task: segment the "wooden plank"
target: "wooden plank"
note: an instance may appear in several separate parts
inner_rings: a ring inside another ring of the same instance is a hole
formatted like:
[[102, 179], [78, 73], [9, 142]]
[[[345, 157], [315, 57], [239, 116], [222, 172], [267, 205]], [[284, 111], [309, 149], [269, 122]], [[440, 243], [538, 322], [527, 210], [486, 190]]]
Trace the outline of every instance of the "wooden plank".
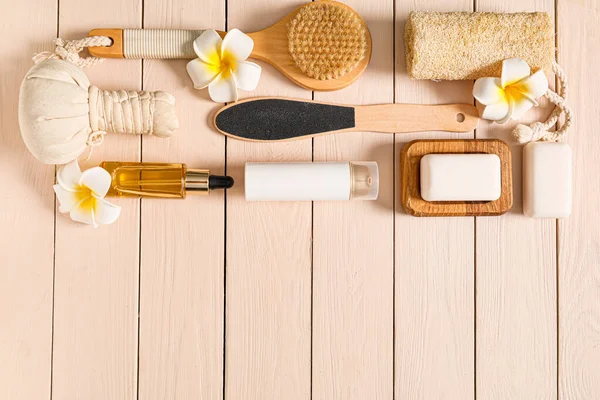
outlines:
[[[72, 222], [66, 215], [57, 215], [56, 230], [56, 248], [54, 334], [53, 399], [136, 399], [137, 363], [137, 332], [139, 249], [139, 199], [114, 199], [113, 201], [123, 207], [119, 220], [113, 224], [96, 229]], [[84, 37], [90, 29], [97, 27], [127, 26], [139, 27], [141, 18], [141, 1], [124, 2], [117, 0], [90, 3], [79, 0], [61, 0], [59, 25], [61, 38], [74, 39]], [[109, 60], [85, 71], [91, 82], [102, 89], [140, 89], [141, 77], [141, 61]], [[114, 160], [139, 161], [140, 137], [108, 135], [102, 145], [95, 149], [91, 159], [83, 164], [83, 168]]]
[[[499, 218], [476, 218], [477, 305], [476, 338], [477, 397], [488, 399], [550, 399], [556, 397], [556, 272], [555, 221], [530, 219], [522, 214], [521, 175], [522, 145], [517, 144], [510, 134], [516, 122], [512, 121], [506, 124], [482, 123], [476, 131], [477, 138], [499, 138], [510, 144], [513, 157], [514, 206], [510, 212]], [[476, 10], [495, 12], [546, 11], [554, 17], [554, 0], [513, 0], [501, 2], [490, 0], [476, 0]], [[528, 122], [546, 117], [550, 111], [547, 106], [527, 113], [523, 121]]]
[[562, 0], [557, 2], [559, 34], [558, 38], [559, 60], [568, 78], [570, 87], [568, 103], [576, 116], [566, 141], [572, 146], [574, 174], [573, 189], [573, 212], [570, 218], [558, 221], [559, 337], [558, 356], [559, 400], [578, 399], [585, 400], [597, 399], [600, 395], [600, 370], [598, 366], [600, 358], [600, 236], [600, 226], [598, 222], [598, 204], [600, 200], [600, 186], [596, 175], [600, 168], [600, 143], [595, 136], [598, 126], [598, 116], [600, 112], [600, 84], [591, 66], [598, 63], [600, 51], [600, 27], [598, 23], [600, 11], [597, 1], [591, 0], [580, 1]]
[[42, 164], [29, 153], [19, 134], [18, 115], [18, 104], [20, 83], [27, 70], [33, 66], [32, 55], [45, 50], [52, 50], [51, 40], [56, 35], [57, 7], [55, 0], [27, 0], [2, 7], [4, 16], [1, 28], [3, 32], [11, 32], [0, 37], [0, 42], [5, 53], [4, 61], [0, 65], [0, 165], [0, 183], [4, 189], [0, 195], [0, 255], [0, 353], [0, 399], [47, 399], [50, 395], [52, 333], [54, 219], [54, 167]]
[[[140, 399], [221, 399], [223, 391], [223, 365], [224, 195], [222, 191], [214, 191], [208, 196], [195, 196], [190, 192], [185, 200], [165, 200], [143, 199], [141, 207], [142, 217], [140, 303], [139, 391]], [[186, 60], [145, 60], [144, 65], [144, 90], [166, 90], [175, 95], [180, 128], [174, 136], [167, 140], [152, 137], [144, 138], [142, 159], [146, 161], [186, 163], [189, 168], [209, 168], [212, 174], [222, 174], [224, 169], [225, 143], [223, 136], [209, 127], [209, 118], [217, 106], [208, 99], [207, 92], [194, 90], [185, 68]], [[158, 0], [144, 2], [144, 28], [180, 28], [199, 29], [209, 27], [223, 30], [225, 23], [225, 0], [202, 2], [190, 0], [174, 0], [166, 7]]]
[[[246, 202], [243, 193], [244, 181], [243, 177], [244, 163], [251, 161], [310, 161], [312, 156], [311, 140], [280, 143], [252, 143], [227, 139], [227, 171], [236, 181], [236, 186], [227, 194], [226, 243], [226, 288], [225, 397], [232, 399], [306, 399], [310, 397], [311, 372], [311, 204], [307, 202], [280, 203], [276, 202]], [[246, 0], [228, 0], [228, 29], [237, 28], [245, 32], [261, 29], [274, 23], [303, 2], [299, 0], [256, 0], [250, 8]], [[240, 92], [242, 96], [272, 95], [305, 98], [310, 99], [311, 93], [296, 86], [272, 67], [262, 63], [263, 70], [258, 89], [251, 93]]]
[[[395, 271], [395, 398], [474, 399], [474, 222], [472, 217], [456, 218], [417, 218], [403, 213], [400, 206], [399, 171], [396, 171]], [[396, 2], [396, 78], [395, 82], [396, 102], [424, 103], [472, 102], [471, 82], [448, 82], [412, 81], [407, 77], [403, 39], [405, 22], [411, 10], [454, 11], [472, 11], [472, 2], [467, 0], [457, 0], [442, 2], [430, 0], [420, 0], [413, 2]], [[473, 138], [473, 133], [459, 134], [432, 132], [425, 134], [396, 135], [396, 161], [404, 144], [414, 139], [437, 138]]]
[[[348, 133], [341, 135], [326, 136], [314, 138], [314, 161], [378, 161], [380, 180], [379, 197], [377, 201], [314, 202], [313, 244], [313, 399], [357, 399], [393, 397], [393, 230], [393, 135], [370, 133]], [[393, 103], [393, 30], [393, 2], [389, 0], [370, 2], [347, 0], [347, 4], [358, 12], [369, 24], [373, 45], [373, 57], [365, 73], [352, 85], [340, 91], [314, 94], [314, 100], [350, 104], [370, 104]]]

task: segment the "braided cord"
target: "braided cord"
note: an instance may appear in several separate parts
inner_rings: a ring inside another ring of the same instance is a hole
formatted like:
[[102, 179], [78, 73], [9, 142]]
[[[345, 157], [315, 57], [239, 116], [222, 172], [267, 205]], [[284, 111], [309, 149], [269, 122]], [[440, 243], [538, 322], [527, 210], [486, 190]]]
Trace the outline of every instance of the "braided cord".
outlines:
[[103, 58], [91, 57], [80, 57], [79, 53], [85, 48], [89, 47], [104, 46], [110, 46], [113, 40], [105, 36], [90, 36], [81, 39], [68, 41], [57, 37], [54, 42], [56, 47], [54, 52], [43, 52], [36, 54], [33, 58], [34, 63], [38, 63], [45, 60], [52, 59], [60, 59], [68, 61], [82, 68], [90, 67], [103, 61]]
[[[525, 143], [542, 140], [545, 141], [559, 141], [566, 133], [572, 124], [573, 116], [571, 111], [566, 102], [568, 87], [565, 73], [558, 63], [553, 62], [552, 69], [559, 81], [559, 94], [549, 89], [544, 95], [547, 99], [555, 105], [553, 111], [545, 122], [536, 122], [528, 126], [523, 124], [517, 125], [513, 131], [513, 136], [521, 143]], [[559, 120], [563, 112], [565, 116], [565, 122], [560, 128], [554, 131], [549, 131]]]

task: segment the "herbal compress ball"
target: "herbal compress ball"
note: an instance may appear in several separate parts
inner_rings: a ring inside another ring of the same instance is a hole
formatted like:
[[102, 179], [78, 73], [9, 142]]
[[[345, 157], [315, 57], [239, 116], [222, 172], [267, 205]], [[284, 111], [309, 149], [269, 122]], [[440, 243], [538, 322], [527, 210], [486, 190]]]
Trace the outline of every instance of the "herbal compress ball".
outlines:
[[47, 164], [64, 164], [77, 158], [96, 139], [104, 133], [146, 134], [169, 138], [177, 129], [179, 124], [175, 112], [175, 97], [167, 92], [127, 91], [123, 90], [103, 91], [92, 85], [83, 71], [75, 65], [66, 61], [53, 59], [40, 62], [29, 70], [21, 85], [19, 103], [19, 121], [22, 137], [28, 149], [37, 159]]

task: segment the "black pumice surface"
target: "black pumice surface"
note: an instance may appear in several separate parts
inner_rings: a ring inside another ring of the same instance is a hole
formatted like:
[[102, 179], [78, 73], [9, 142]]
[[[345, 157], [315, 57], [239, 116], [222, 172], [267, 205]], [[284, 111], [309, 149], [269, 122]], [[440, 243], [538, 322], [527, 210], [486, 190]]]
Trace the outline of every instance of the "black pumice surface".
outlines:
[[217, 116], [215, 122], [218, 129], [229, 134], [252, 140], [281, 140], [298, 138], [304, 136], [355, 127], [355, 113], [353, 107], [340, 106], [282, 99], [258, 99], [237, 104], [221, 111]]

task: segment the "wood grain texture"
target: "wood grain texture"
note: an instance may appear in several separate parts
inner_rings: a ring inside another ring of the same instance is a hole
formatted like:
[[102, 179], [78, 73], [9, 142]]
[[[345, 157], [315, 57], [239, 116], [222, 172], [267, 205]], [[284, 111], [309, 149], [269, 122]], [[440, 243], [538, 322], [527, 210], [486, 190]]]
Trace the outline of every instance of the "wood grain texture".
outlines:
[[[379, 199], [374, 201], [314, 202], [313, 235], [313, 399], [381, 399], [393, 397], [393, 215], [393, 136], [359, 132], [342, 135], [326, 136], [314, 139], [314, 161], [377, 161], [379, 169]], [[393, 103], [393, 60], [389, 55], [393, 53], [393, 1], [366, 2], [358, 0], [348, 0], [347, 3], [368, 21], [373, 39], [373, 57], [365, 74], [352, 86], [334, 93], [315, 93], [315, 100], [342, 103], [365, 104]]]
[[597, 69], [591, 66], [598, 63], [600, 51], [600, 7], [597, 1], [582, 1], [560, 0], [558, 4], [559, 50], [558, 62], [563, 66], [569, 79], [570, 90], [568, 102], [575, 114], [575, 121], [567, 136], [567, 142], [572, 146], [574, 175], [573, 186], [573, 211], [570, 218], [558, 221], [559, 337], [558, 356], [559, 400], [588, 400], [600, 398], [600, 267], [600, 230], [598, 206], [600, 199], [600, 182], [597, 177], [600, 170], [600, 144], [595, 133], [598, 128], [600, 109], [600, 81], [595, 77]]
[[[447, 216], [485, 216], [500, 215], [506, 212], [511, 208], [513, 201], [512, 178], [512, 167], [510, 149], [506, 143], [498, 140], [419, 140], [411, 142], [403, 147], [400, 159], [401, 183], [401, 199], [404, 210], [409, 214], [420, 217]], [[420, 182], [420, 165], [422, 156], [433, 153], [439, 154], [450, 153], [480, 153], [495, 154], [500, 158], [501, 168], [501, 195], [497, 200], [485, 202], [427, 202], [421, 197]]]
[[[137, 389], [137, 337], [139, 246], [139, 199], [112, 199], [123, 207], [119, 220], [114, 224], [93, 229], [85, 225], [74, 223], [67, 215], [57, 214], [56, 225], [56, 240], [55, 295], [54, 318], [53, 399], [135, 399]], [[91, 2], [76, 0], [61, 0], [59, 12], [59, 33], [61, 37], [72, 39], [84, 37], [91, 26], [140, 25], [141, 1], [108, 0], [101, 2]], [[111, 60], [84, 71], [92, 83], [103, 89], [124, 89], [141, 90], [141, 65], [140, 61]], [[139, 161], [139, 136], [107, 135], [103, 144], [94, 150], [92, 158], [83, 164], [82, 168], [98, 165], [102, 160]]]
[[[247, 202], [244, 198], [244, 163], [251, 161], [259, 162], [280, 161], [311, 161], [311, 140], [280, 143], [251, 143], [227, 138], [227, 173], [235, 178], [236, 184], [227, 194], [226, 225], [226, 297], [225, 398], [230, 399], [306, 399], [310, 397], [311, 371], [311, 202]], [[246, 0], [228, 0], [228, 29], [237, 28], [245, 32], [257, 30], [277, 21], [303, 2], [298, 0], [255, 0], [250, 8]], [[259, 87], [255, 92], [240, 95], [259, 95], [290, 96], [310, 99], [311, 93], [294, 85], [268, 64], [260, 63], [263, 68]]]
[[[144, 198], [141, 204], [141, 243], [139, 389], [139, 399], [222, 399], [223, 388], [224, 236], [224, 191], [214, 191], [208, 196], [197, 196], [190, 192], [185, 200], [164, 201]], [[212, 174], [224, 174], [225, 139], [209, 127], [209, 118], [215, 107], [204, 91], [194, 90], [185, 68], [186, 62], [177, 60], [164, 61], [144, 60], [144, 90], [165, 90], [175, 95], [180, 128], [173, 137], [166, 139], [151, 137], [142, 138], [142, 161], [187, 163], [188, 168], [209, 169]], [[173, 0], [167, 8], [162, 1], [146, 0], [144, 4], [144, 28], [191, 28], [195, 26], [210, 26], [223, 29], [225, 22], [225, 1], [215, 0], [207, 3], [189, 0]]]
[[[395, 396], [399, 399], [474, 399], [474, 393], [474, 223], [472, 217], [452, 218], [415, 218], [401, 212], [399, 176], [400, 171], [396, 170], [395, 260]], [[395, 82], [396, 102], [434, 104], [459, 102], [472, 103], [471, 82], [446, 82], [412, 81], [407, 77], [403, 40], [405, 23], [410, 11], [417, 9], [435, 11], [472, 11], [472, 1], [456, 0], [441, 2], [430, 0], [418, 0], [413, 2], [397, 1], [395, 33], [396, 41], [396, 77]], [[413, 139], [430, 139], [473, 138], [473, 133], [457, 134], [430, 132], [418, 134], [396, 135], [396, 156], [398, 161], [402, 146]]]
[[[28, 0], [9, 5], [3, 2], [0, 8], [4, 16], [0, 25], [0, 29], [4, 34], [0, 38], [0, 43], [5, 52], [0, 68], [0, 184], [3, 189], [0, 198], [0, 359], [0, 399], [47, 399], [50, 395], [52, 331], [54, 220], [54, 167], [42, 164], [29, 153], [21, 137], [17, 118], [18, 110], [19, 89], [22, 78], [33, 65], [31, 58], [32, 54], [51, 49], [50, 39], [56, 34], [57, 5], [54, 0]], [[37, 29], [29, 29], [32, 23]]]
[[423, 105], [417, 104], [382, 104], [378, 105], [355, 106], [356, 126], [353, 130], [395, 133], [405, 133], [437, 130], [451, 132], [469, 132], [476, 128], [479, 122], [478, 112], [473, 105], [466, 104]]
[[[494, 399], [556, 399], [556, 256], [554, 220], [535, 220], [522, 215], [522, 147], [510, 136], [516, 121], [501, 125], [492, 123], [481, 124], [476, 131], [476, 138], [499, 138], [510, 144], [513, 157], [514, 206], [510, 212], [498, 218], [476, 218], [477, 305], [476, 336], [477, 398]], [[548, 11], [554, 20], [554, 0], [512, 0], [501, 2], [490, 0], [476, 0], [476, 10], [495, 12]], [[551, 110], [544, 106], [528, 112], [521, 122], [529, 123], [546, 117]]]
[[[206, 91], [193, 91], [184, 70], [185, 61], [151, 61], [141, 61], [111, 60], [84, 72], [101, 88], [164, 89], [175, 92], [182, 129], [171, 139], [143, 138], [144, 161], [173, 161], [223, 172], [225, 159], [237, 186], [225, 197], [221, 195], [165, 201], [111, 199], [124, 207], [118, 223], [96, 229], [74, 223], [54, 209], [54, 167], [42, 165], [29, 154], [18, 134], [17, 101], [19, 82], [31, 64], [30, 55], [53, 48], [50, 42], [58, 30], [63, 39], [78, 39], [95, 27], [195, 28], [208, 25], [225, 28], [225, 0], [145, 0], [86, 2], [80, 0], [1, 2], [4, 60], [0, 67], [0, 239], [0, 399], [311, 399], [521, 399], [596, 400], [600, 395], [600, 272], [600, 229], [598, 225], [600, 146], [595, 134], [600, 114], [596, 68], [600, 42], [600, 10], [595, 0], [476, 0], [478, 11], [557, 11], [559, 59], [570, 82], [569, 102], [575, 113], [575, 123], [567, 139], [574, 151], [574, 199], [572, 216], [564, 220], [532, 220], [521, 215], [521, 146], [512, 144], [515, 208], [501, 217], [471, 218], [413, 218], [401, 210], [399, 155], [405, 142], [428, 138], [473, 138], [473, 134], [429, 132], [391, 136], [360, 133], [315, 138], [314, 158], [320, 160], [374, 159], [379, 162], [382, 182], [380, 201], [314, 203], [289, 203], [246, 202], [243, 196], [243, 164], [247, 161], [311, 161], [311, 140], [280, 143], [252, 143], [223, 138], [208, 125], [219, 105], [210, 103]], [[318, 100], [365, 105], [393, 101], [389, 94], [395, 82], [396, 103], [442, 104], [471, 102], [472, 82], [411, 81], [406, 75], [403, 44], [404, 22], [410, 10], [472, 10], [471, 0], [395, 2], [395, 47], [392, 51], [392, 0], [347, 1], [365, 18], [373, 35], [373, 59], [363, 77], [343, 91], [315, 95]], [[305, 1], [228, 0], [228, 29], [258, 30], [275, 23]], [[109, 160], [138, 161], [141, 154], [139, 137], [112, 135], [83, 167]], [[310, 100], [312, 94], [295, 86], [274, 68], [265, 64], [258, 91], [241, 95], [291, 96]], [[497, 125], [482, 121], [477, 138], [500, 138], [510, 143], [511, 124]], [[527, 112], [526, 121], [538, 120], [550, 111], [545, 106]]]

